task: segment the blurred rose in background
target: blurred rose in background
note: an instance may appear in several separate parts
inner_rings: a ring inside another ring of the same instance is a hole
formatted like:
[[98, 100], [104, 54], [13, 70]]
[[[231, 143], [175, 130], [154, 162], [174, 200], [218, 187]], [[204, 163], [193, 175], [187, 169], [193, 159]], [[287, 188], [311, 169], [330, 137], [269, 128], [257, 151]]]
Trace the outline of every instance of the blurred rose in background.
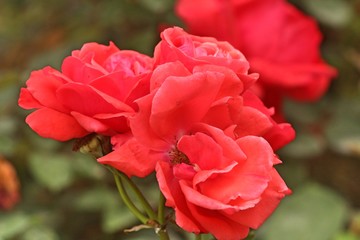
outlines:
[[0, 156], [0, 209], [10, 210], [20, 199], [19, 187], [20, 187], [16, 172], [15, 171], [14, 167], [7, 161]]
[[[251, 70], [260, 74], [259, 82], [253, 89], [263, 100], [268, 107], [275, 107], [277, 121], [284, 121], [282, 112], [283, 98], [287, 97], [299, 101], [315, 101], [325, 94], [332, 78], [336, 75], [336, 70], [327, 64], [320, 55], [320, 46], [322, 39], [322, 34], [315, 20], [311, 17], [306, 15], [286, 0], [277, 0], [265, 1], [261, 0], [239, 1], [199, 0], [179, 0], [177, 3], [176, 12], [181, 19], [183, 19], [190, 33], [203, 36], [213, 36], [220, 40], [227, 41], [242, 52], [250, 62]], [[203, 11], [197, 11], [201, 7]]]

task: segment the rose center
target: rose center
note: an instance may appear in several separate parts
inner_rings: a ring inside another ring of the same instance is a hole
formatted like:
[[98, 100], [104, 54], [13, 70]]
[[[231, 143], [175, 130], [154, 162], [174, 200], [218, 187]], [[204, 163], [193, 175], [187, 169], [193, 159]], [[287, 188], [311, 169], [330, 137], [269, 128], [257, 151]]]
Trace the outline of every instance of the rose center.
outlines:
[[177, 147], [174, 147], [169, 153], [170, 161], [173, 165], [178, 164], [184, 163], [186, 164], [190, 164], [190, 162], [188, 158], [183, 152], [179, 151]]

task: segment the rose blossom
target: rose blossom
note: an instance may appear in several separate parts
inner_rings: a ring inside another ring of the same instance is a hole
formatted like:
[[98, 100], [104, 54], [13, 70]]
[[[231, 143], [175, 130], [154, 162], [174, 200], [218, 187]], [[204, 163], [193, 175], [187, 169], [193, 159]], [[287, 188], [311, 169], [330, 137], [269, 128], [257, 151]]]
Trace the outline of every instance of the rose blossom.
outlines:
[[[194, 66], [191, 71], [180, 61], [161, 64], [155, 69], [150, 81], [151, 93], [137, 100], [139, 111], [135, 116], [130, 118], [130, 124], [134, 137], [120, 135], [113, 137], [113, 141], [119, 142], [114, 151], [98, 160], [102, 163], [111, 165], [130, 175], [145, 176], [155, 167], [160, 188], [166, 199], [166, 205], [175, 209], [177, 224], [187, 231], [197, 233], [211, 233], [218, 239], [222, 240], [240, 239], [246, 237], [250, 228], [258, 228], [261, 224], [273, 211], [284, 196], [290, 192], [273, 166], [280, 162], [276, 157], [271, 146], [262, 136], [272, 130], [273, 124], [268, 115], [253, 107], [245, 105], [243, 96], [244, 86], [241, 80], [232, 70], [222, 66], [208, 65]], [[288, 133], [293, 138], [293, 131], [289, 129]]]
[[92, 43], [87, 43], [80, 50], [76, 50], [62, 62], [61, 72], [50, 67], [46, 67], [40, 70], [32, 72], [30, 78], [26, 81], [27, 88], [22, 88], [20, 93], [19, 104], [24, 109], [37, 109], [27, 117], [26, 121], [35, 132], [42, 136], [62, 141], [82, 137], [93, 132], [105, 135], [111, 135], [128, 131], [129, 127], [127, 121], [128, 116], [133, 115], [137, 107], [134, 100], [148, 93], [149, 89], [148, 78], [152, 68], [152, 58], [134, 51], [120, 50], [112, 43], [108, 46]]
[[[223, 60], [215, 60], [217, 50], [222, 44], [213, 39], [207, 45], [208, 38], [195, 37], [178, 28], [166, 29], [162, 34], [162, 40], [155, 49], [155, 67], [150, 80], [150, 93], [136, 101], [139, 107], [138, 113], [129, 119], [132, 134], [113, 136], [112, 141], [115, 147], [113, 152], [99, 159], [101, 163], [110, 165], [129, 175], [145, 176], [156, 169], [159, 186], [166, 199], [166, 205], [175, 209], [175, 222], [186, 231], [197, 233], [212, 233], [217, 239], [224, 240], [241, 239], [247, 236], [250, 228], [257, 229], [277, 206], [282, 198], [291, 193], [273, 166], [279, 162], [273, 151], [271, 144], [278, 148], [294, 138], [294, 132], [289, 125], [280, 125], [271, 119], [272, 110], [266, 108], [254, 94], [245, 89], [250, 86], [254, 76], [248, 76], [248, 66], [245, 58], [231, 56], [242, 56], [237, 50], [230, 48], [235, 54], [231, 55], [224, 51], [218, 56]], [[211, 45], [211, 51], [204, 51], [200, 48]]]
[[[160, 124], [152, 126], [157, 131], [163, 131], [168, 137], [172, 134], [165, 128], [170, 122], [180, 124], [179, 128], [183, 128], [182, 124], [193, 124], [200, 120], [213, 126], [223, 129], [229, 136], [236, 137], [248, 135], [264, 136], [276, 150], [291, 141], [294, 137], [294, 131], [288, 123], [278, 124], [270, 118], [273, 112], [262, 105], [261, 101], [250, 93], [244, 93], [245, 89], [256, 79], [256, 74], [248, 75], [249, 66], [244, 56], [230, 45], [223, 42], [219, 42], [212, 38], [197, 37], [186, 33], [180, 28], [176, 27], [167, 29], [161, 34], [162, 40], [155, 49], [155, 69], [152, 74], [150, 85], [152, 95], [160, 89], [167, 89], [169, 96], [156, 101], [160, 104], [168, 104], [175, 93], [183, 91], [191, 101], [199, 101], [194, 105], [187, 106], [190, 117], [180, 116], [173, 119], [158, 116]], [[149, 120], [136, 117], [130, 119], [135, 138], [130, 134], [113, 136], [112, 141], [115, 151], [98, 160], [102, 163], [110, 165], [129, 175], [145, 176], [154, 170], [156, 162], [160, 158], [152, 148], [144, 148], [139, 144], [137, 133], [148, 131], [144, 126]], [[198, 79], [201, 74], [211, 72], [211, 78], [225, 78], [221, 81], [221, 88], [217, 90], [208, 81], [198, 82], [187, 79]], [[179, 82], [182, 78], [188, 85], [176, 88], [178, 83], [168, 83], [163, 86], [166, 80], [177, 76]], [[207, 95], [214, 91], [218, 91], [218, 98], [210, 97], [199, 97], [205, 90]], [[152, 146], [156, 141], [149, 138], [145, 144]], [[137, 100], [138, 105], [143, 106], [144, 98]], [[247, 101], [241, 97], [242, 92], [247, 96]], [[204, 112], [200, 112], [200, 105], [205, 106]], [[142, 116], [141, 110], [136, 116]], [[202, 119], [196, 116], [203, 114]]]
[[284, 0], [274, 0], [268, 1], [258, 0], [236, 1], [224, 0], [177, 0], [176, 12], [184, 21], [192, 34], [215, 37], [220, 40], [228, 41], [245, 54], [249, 61], [253, 71], [260, 73], [260, 79], [253, 89], [263, 100], [267, 106], [275, 106], [278, 121], [283, 120], [281, 113], [282, 100], [285, 96], [302, 101], [310, 101], [315, 100], [322, 96], [328, 88], [331, 78], [336, 75], [336, 71], [322, 60], [320, 53], [321, 34], [315, 21], [302, 13], [293, 6]]
[[[249, 74], [248, 72], [250, 67], [247, 60], [242, 53], [227, 42], [222, 42], [210, 37], [201, 37], [192, 35], [187, 33], [182, 29], [178, 27], [165, 29], [161, 34], [162, 41], [156, 46], [154, 56], [156, 66], [164, 62], [179, 61], [190, 71], [196, 66], [203, 65], [213, 65], [226, 67], [232, 70], [241, 80], [246, 97], [243, 102], [245, 106], [243, 112], [249, 111], [249, 114], [256, 109], [266, 115], [266, 117], [260, 117], [256, 114], [250, 118], [254, 121], [261, 123], [267, 122], [269, 126], [266, 132], [256, 134], [267, 138], [275, 151], [292, 140], [294, 136], [294, 131], [288, 123], [277, 124], [271, 117], [275, 114], [275, 110], [266, 108], [261, 101], [248, 91], [245, 90], [253, 85], [258, 77], [256, 73]], [[237, 121], [237, 129], [244, 125], [243, 130], [249, 129], [245, 122], [252, 122], [248, 120], [242, 121], [240, 117]], [[223, 118], [222, 123], [226, 122]], [[226, 112], [221, 114], [225, 116]], [[212, 70], [217, 72], [217, 69]]]
[[267, 141], [260, 137], [248, 136], [240, 138], [235, 141], [224, 134], [219, 129], [204, 125], [199, 125], [198, 132], [192, 135], [185, 135], [181, 137], [174, 148], [168, 152], [168, 158], [158, 163], [156, 167], [158, 180], [160, 188], [166, 199], [166, 205], [175, 209], [175, 214], [176, 223], [187, 231], [197, 233], [210, 233], [220, 240], [236, 240], [245, 238], [248, 234], [249, 228], [257, 229], [274, 210], [285, 195], [291, 192], [272, 165], [279, 163]]
[[244, 55], [227, 42], [218, 41], [214, 38], [210, 37], [201, 37], [189, 34], [179, 27], [165, 29], [161, 34], [161, 42], [155, 47], [154, 56], [155, 66], [168, 62], [175, 61], [180, 61], [191, 71], [194, 66], [210, 64], [227, 67], [234, 71], [242, 80], [245, 90], [250, 85], [254, 83], [258, 77], [258, 74], [248, 74], [249, 64]]

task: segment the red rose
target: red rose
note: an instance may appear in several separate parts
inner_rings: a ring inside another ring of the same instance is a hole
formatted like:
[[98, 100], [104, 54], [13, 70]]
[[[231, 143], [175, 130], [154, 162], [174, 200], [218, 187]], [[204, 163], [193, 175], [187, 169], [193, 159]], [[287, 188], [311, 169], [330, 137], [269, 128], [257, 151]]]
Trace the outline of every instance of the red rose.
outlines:
[[[293, 140], [295, 133], [289, 124], [278, 124], [271, 119], [272, 112], [256, 101], [257, 97], [249, 93], [244, 93], [244, 85], [240, 78], [230, 69], [222, 66], [210, 65], [202, 65], [193, 67], [192, 73], [181, 62], [171, 62], [160, 65], [154, 69], [150, 82], [150, 94], [137, 100], [139, 111], [134, 117], [129, 118], [132, 133], [136, 137], [132, 139], [123, 135], [113, 137], [112, 141], [115, 146], [115, 151], [99, 159], [101, 163], [110, 165], [129, 175], [144, 176], [148, 174], [153, 170], [157, 161], [163, 158], [162, 150], [166, 152], [184, 135], [189, 134], [193, 126], [201, 122], [221, 129], [225, 134], [234, 139], [249, 135], [265, 137], [276, 149]], [[245, 100], [241, 95], [248, 96], [249, 100]], [[271, 136], [277, 134], [277, 139]]]
[[244, 239], [248, 234], [250, 228], [257, 229], [275, 209], [283, 197], [291, 192], [272, 165], [279, 163], [268, 143], [262, 137], [248, 136], [234, 140], [226, 136], [218, 129], [205, 125], [199, 125], [196, 133], [182, 137], [168, 154], [168, 159], [158, 162], [156, 169], [160, 188], [166, 199], [166, 205], [175, 209], [176, 223], [185, 230], [196, 233], [210, 233], [220, 240], [235, 240]]
[[189, 34], [179, 27], [172, 27], [164, 30], [161, 34], [161, 42], [156, 46], [154, 54], [155, 66], [165, 63], [175, 61], [180, 61], [191, 71], [194, 66], [210, 64], [227, 67], [233, 70], [242, 80], [245, 85], [245, 89], [249, 85], [253, 84], [259, 75], [255, 74], [248, 75], [249, 64], [243, 54], [227, 42], [222, 42], [210, 37], [201, 37]]
[[[101, 163], [108, 164], [129, 175], [144, 176], [156, 169], [159, 186], [165, 197], [167, 206], [174, 208], [176, 215], [175, 222], [186, 231], [197, 233], [212, 233], [217, 239], [224, 240], [241, 239], [247, 236], [250, 228], [257, 229], [274, 210], [282, 198], [290, 191], [274, 168], [275, 164], [280, 163], [268, 142], [262, 137], [270, 132], [277, 125], [270, 117], [269, 110], [256, 102], [256, 95], [245, 100], [248, 93], [244, 93], [244, 84], [240, 77], [229, 67], [201, 63], [195, 63], [190, 60], [178, 59], [158, 66], [153, 71], [150, 81], [150, 94], [138, 99], [139, 112], [129, 119], [133, 136], [118, 135], [113, 137], [113, 143], [118, 143], [115, 147], [115, 151], [99, 159]], [[165, 56], [156, 56], [165, 60], [168, 54], [179, 53], [178, 47], [162, 52]], [[294, 131], [287, 128], [289, 136], [294, 137]], [[189, 60], [194, 65], [189, 68]]]
[[28, 88], [22, 88], [18, 104], [25, 109], [38, 109], [27, 117], [26, 121], [35, 132], [42, 136], [62, 141], [82, 137], [93, 132], [105, 135], [111, 135], [128, 131], [127, 117], [133, 115], [137, 107], [134, 100], [148, 93], [149, 89], [149, 77], [152, 67], [152, 58], [133, 51], [121, 51], [112, 43], [108, 46], [92, 43], [87, 43], [79, 50], [73, 51], [71, 56], [67, 57], [63, 62], [61, 72], [48, 67], [38, 71], [34, 71], [26, 83]]
[[[155, 66], [165, 62], [180, 61], [191, 71], [196, 65], [199, 70], [201, 65], [206, 65], [203, 71], [208, 71], [211, 63], [214, 72], [219, 71], [220, 66], [226, 67], [228, 72], [235, 71], [229, 74], [236, 74], [241, 80], [244, 90], [253, 85], [257, 78], [257, 73], [248, 74], [249, 65], [242, 53], [234, 48], [226, 42], [222, 42], [210, 37], [201, 37], [192, 35], [187, 33], [182, 29], [178, 27], [165, 29], [161, 34], [162, 39], [155, 49], [154, 57], [155, 61]], [[238, 130], [242, 126], [242, 131], [246, 131], [254, 135], [266, 137], [272, 146], [274, 150], [278, 149], [293, 140], [295, 133], [291, 126], [286, 123], [280, 124], [276, 124], [272, 118], [275, 114], [274, 109], [269, 110], [264, 106], [262, 102], [250, 93], [246, 93], [245, 105], [251, 105], [249, 109], [253, 109], [247, 112], [247, 107], [243, 107], [243, 114], [247, 116], [239, 117], [236, 124]], [[252, 122], [247, 120], [243, 121], [243, 119], [250, 118], [259, 117], [252, 120], [259, 123], [264, 123], [264, 121], [269, 121], [267, 129], [260, 133], [260, 126], [255, 129], [258, 132], [253, 132], [245, 122]], [[250, 115], [255, 108], [267, 116], [262, 116], [258, 114]], [[218, 116], [214, 117], [209, 114], [208, 115], [211, 122], [218, 118]], [[223, 124], [231, 124], [223, 118], [220, 122]], [[174, 70], [168, 69], [169, 75]], [[227, 116], [226, 109], [222, 116]], [[239, 106], [233, 106], [234, 109]], [[167, 68], [171, 65], [166, 65]], [[242, 135], [246, 135], [244, 132]]]
[[[184, 20], [192, 34], [215, 37], [220, 40], [228, 41], [245, 54], [253, 71], [260, 73], [260, 78], [254, 91], [262, 98], [267, 106], [275, 106], [276, 111], [281, 111], [280, 106], [284, 96], [299, 100], [316, 100], [324, 94], [328, 87], [331, 78], [336, 75], [336, 71], [322, 60], [320, 53], [321, 34], [314, 20], [302, 13], [290, 4], [283, 0], [264, 1], [260, 0], [235, 1], [205, 0], [179, 0], [175, 11]], [[279, 121], [281, 119], [281, 112], [277, 112]]]

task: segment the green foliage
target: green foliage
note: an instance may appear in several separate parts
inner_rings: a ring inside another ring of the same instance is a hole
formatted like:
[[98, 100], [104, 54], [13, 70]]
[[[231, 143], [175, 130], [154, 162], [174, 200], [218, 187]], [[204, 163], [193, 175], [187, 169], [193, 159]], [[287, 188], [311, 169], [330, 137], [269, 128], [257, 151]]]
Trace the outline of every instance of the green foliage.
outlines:
[[0, 238], [1, 240], [10, 239], [27, 229], [31, 222], [31, 217], [22, 212], [16, 212], [12, 213], [6, 214], [0, 216]]
[[319, 0], [315, 1], [309, 0], [305, 0], [306, 7], [308, 8], [310, 13], [314, 16], [320, 21], [331, 26], [336, 27], [341, 27], [349, 23], [354, 15], [354, 12], [349, 2], [341, 0]]
[[61, 239], [59, 235], [52, 229], [48, 227], [44, 226], [39, 226], [28, 229], [27, 231], [26, 231], [21, 239], [22, 240], [59, 240]]
[[338, 235], [333, 239], [336, 240], [357, 240], [360, 238], [354, 234], [350, 233], [342, 233]]
[[290, 239], [295, 240], [311, 239], [322, 240], [328, 240], [334, 237], [344, 225], [348, 212], [346, 201], [333, 192], [325, 188], [315, 184], [307, 184], [295, 190], [292, 196], [289, 197], [283, 201], [278, 209], [271, 217], [270, 221], [266, 222], [265, 224], [258, 233], [261, 240], [286, 240]]
[[360, 99], [354, 100], [339, 101], [333, 104], [336, 106], [333, 118], [330, 121], [329, 126], [326, 130], [326, 136], [331, 146], [334, 150], [346, 155], [355, 155], [360, 156], [360, 126], [359, 122], [360, 116]]
[[73, 181], [74, 175], [72, 170], [71, 163], [67, 156], [44, 154], [37, 154], [35, 153], [30, 156], [29, 166], [32, 173], [37, 181], [42, 185], [55, 192], [59, 191], [69, 186]]

